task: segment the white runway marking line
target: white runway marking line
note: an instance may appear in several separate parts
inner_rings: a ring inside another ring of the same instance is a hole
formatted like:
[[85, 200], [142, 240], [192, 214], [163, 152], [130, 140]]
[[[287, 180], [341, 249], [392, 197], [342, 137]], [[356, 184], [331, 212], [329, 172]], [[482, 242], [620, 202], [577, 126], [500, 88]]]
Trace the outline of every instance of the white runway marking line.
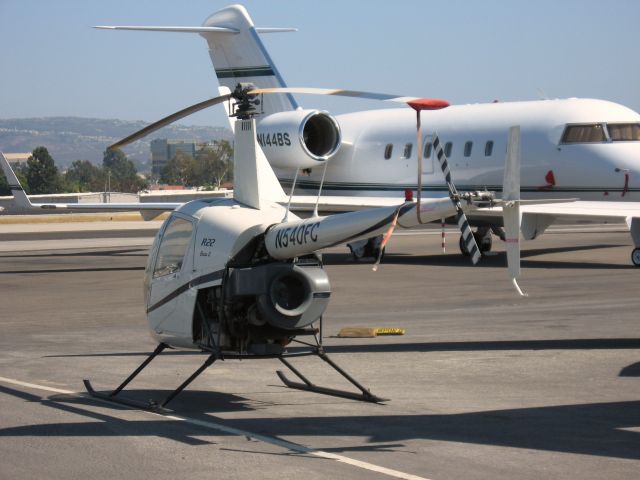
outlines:
[[[202, 427], [238, 436], [249, 438], [290, 450], [294, 452], [337, 461], [355, 467], [386, 475], [394, 478], [406, 480], [430, 480], [426, 478], [384, 467], [332, 453], [314, 449], [306, 446], [226, 426], [213, 422], [195, 419], [178, 415], [156, 413], [143, 410], [138, 411], [160, 416], [168, 419], [185, 422]], [[0, 376], [0, 382], [56, 393], [66, 394], [89, 398], [101, 401], [84, 393], [75, 392], [21, 381]]]

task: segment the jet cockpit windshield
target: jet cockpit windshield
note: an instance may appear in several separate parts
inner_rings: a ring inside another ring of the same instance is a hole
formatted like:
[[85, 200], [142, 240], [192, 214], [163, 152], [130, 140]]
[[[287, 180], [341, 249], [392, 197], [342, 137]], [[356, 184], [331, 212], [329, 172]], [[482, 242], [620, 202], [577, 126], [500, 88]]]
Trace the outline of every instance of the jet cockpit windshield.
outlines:
[[596, 123], [590, 124], [567, 125], [561, 138], [560, 144], [593, 143], [597, 143], [627, 141], [640, 141], [640, 123]]

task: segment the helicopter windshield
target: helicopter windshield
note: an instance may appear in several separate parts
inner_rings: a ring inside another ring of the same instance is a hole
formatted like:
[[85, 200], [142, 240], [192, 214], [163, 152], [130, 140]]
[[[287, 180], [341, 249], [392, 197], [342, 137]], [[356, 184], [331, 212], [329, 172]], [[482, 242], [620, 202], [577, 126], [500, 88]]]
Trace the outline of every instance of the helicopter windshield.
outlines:
[[154, 278], [165, 276], [180, 271], [193, 230], [193, 226], [191, 222], [174, 216], [165, 230], [160, 244], [156, 263], [153, 275]]

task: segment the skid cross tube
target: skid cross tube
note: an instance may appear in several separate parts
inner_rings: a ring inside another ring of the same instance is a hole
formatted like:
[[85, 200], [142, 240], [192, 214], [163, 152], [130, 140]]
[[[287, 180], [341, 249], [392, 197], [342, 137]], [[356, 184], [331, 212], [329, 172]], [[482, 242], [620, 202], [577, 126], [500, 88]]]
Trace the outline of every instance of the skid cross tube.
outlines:
[[278, 376], [285, 385], [290, 388], [321, 394], [375, 403], [381, 403], [389, 400], [377, 396], [373, 394], [350, 375], [329, 358], [322, 349], [318, 348], [312, 353], [322, 359], [344, 378], [358, 389], [361, 393], [352, 392], [315, 385], [288, 361], [286, 359], [286, 355], [279, 356], [278, 359], [298, 377], [304, 383], [292, 382], [279, 370], [276, 372]]
[[168, 346], [166, 344], [160, 343], [156, 348], [144, 361], [141, 365], [134, 370], [116, 389], [109, 393], [96, 392], [91, 383], [88, 379], [84, 379], [83, 382], [87, 391], [91, 396], [112, 402], [141, 409], [156, 411], [169, 411], [164, 407], [176, 396], [180, 393], [205, 370], [214, 363], [218, 357], [217, 353], [211, 354], [203, 364], [177, 388], [172, 392], [159, 404], [155, 400], [150, 400], [146, 403], [135, 400], [117, 396], [146, 366]]
[[111, 397], [115, 396], [139, 374], [151, 361], [167, 347], [167, 345], [161, 342], [156, 348], [138, 368], [132, 372], [128, 378], [124, 381], [113, 391], [108, 395]]
[[217, 358], [217, 354], [213, 353], [207, 359], [194, 373], [169, 395], [165, 399], [160, 405], [160, 408], [164, 408], [167, 404], [194, 380], [205, 370], [214, 363]]

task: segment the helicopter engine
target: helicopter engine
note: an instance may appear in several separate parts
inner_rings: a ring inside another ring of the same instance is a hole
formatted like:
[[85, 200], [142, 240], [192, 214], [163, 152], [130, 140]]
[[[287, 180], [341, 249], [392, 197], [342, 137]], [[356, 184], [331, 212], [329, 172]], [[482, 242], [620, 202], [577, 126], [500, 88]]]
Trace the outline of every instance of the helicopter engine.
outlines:
[[322, 316], [328, 304], [331, 291], [327, 274], [319, 263], [305, 258], [303, 263], [276, 262], [253, 266], [228, 269], [228, 274], [221, 285], [199, 291], [197, 311], [194, 315], [194, 335], [209, 348], [215, 347], [224, 351], [245, 352], [256, 354], [272, 354], [282, 352], [285, 345], [296, 335], [312, 334], [316, 331], [308, 327]]

